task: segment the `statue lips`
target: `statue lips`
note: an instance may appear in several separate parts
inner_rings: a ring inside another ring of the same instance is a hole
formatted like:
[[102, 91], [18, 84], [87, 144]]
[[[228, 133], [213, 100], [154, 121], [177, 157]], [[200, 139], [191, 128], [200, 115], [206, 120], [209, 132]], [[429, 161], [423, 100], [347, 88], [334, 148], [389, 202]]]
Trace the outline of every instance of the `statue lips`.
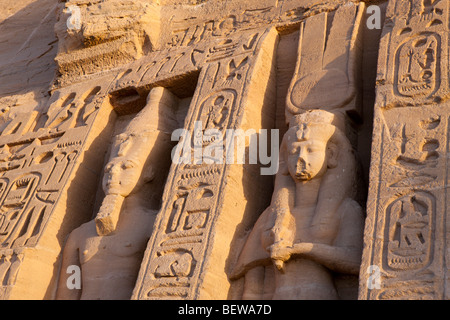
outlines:
[[301, 171], [296, 173], [295, 177], [300, 180], [309, 180], [311, 179], [311, 175], [308, 171], [304, 170]]
[[121, 182], [111, 178], [110, 178], [106, 180], [106, 187], [108, 190], [110, 194], [119, 193], [114, 191], [121, 187]]

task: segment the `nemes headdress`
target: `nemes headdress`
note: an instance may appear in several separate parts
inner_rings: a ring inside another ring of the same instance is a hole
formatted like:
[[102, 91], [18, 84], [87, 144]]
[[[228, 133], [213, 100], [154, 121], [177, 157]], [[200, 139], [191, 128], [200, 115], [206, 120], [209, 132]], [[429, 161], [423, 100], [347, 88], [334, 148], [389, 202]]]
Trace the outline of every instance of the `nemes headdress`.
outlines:
[[[130, 121], [124, 132], [116, 136], [115, 140], [115, 144], [119, 149], [118, 154], [121, 155], [125, 154], [129, 147], [132, 143], [139, 143], [143, 144], [143, 149], [147, 149], [151, 148], [152, 144], [148, 142], [152, 136], [157, 135], [159, 122], [161, 122], [160, 109], [164, 109], [164, 107], [173, 103], [173, 96], [167, 89], [160, 87], [155, 87], [149, 93], [146, 106]], [[149, 152], [149, 150], [143, 150], [143, 152]]]

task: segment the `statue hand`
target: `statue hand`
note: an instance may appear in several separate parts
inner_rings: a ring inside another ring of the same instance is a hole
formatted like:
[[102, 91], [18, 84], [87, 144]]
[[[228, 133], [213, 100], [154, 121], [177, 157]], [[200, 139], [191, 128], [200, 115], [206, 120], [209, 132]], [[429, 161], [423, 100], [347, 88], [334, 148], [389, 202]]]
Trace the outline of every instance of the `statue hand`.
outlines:
[[268, 248], [268, 250], [272, 259], [273, 260], [278, 261], [285, 262], [290, 259], [290, 258], [292, 254], [292, 247], [290, 246], [286, 246], [281, 243], [276, 243]]
[[312, 243], [297, 243], [292, 246], [284, 245], [280, 243], [276, 243], [268, 248], [272, 259], [274, 260], [286, 262], [294, 255], [299, 255], [308, 253], [313, 250], [314, 244]]
[[284, 266], [286, 261], [290, 259], [291, 253], [290, 248], [291, 250], [291, 247], [279, 242], [278, 242], [269, 247], [265, 250], [269, 251], [270, 255], [271, 258], [276, 268], [277, 269], [283, 273], [284, 273]]

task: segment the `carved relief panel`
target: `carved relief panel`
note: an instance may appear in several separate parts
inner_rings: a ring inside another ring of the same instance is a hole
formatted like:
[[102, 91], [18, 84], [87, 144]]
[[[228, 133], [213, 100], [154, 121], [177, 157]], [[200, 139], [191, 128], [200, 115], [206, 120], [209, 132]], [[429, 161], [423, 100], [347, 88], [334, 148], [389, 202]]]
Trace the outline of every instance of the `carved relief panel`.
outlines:
[[[97, 129], [91, 130], [94, 119], [104, 101], [113, 76], [108, 76], [96, 81], [55, 91], [49, 99], [47, 112], [43, 113], [36, 111], [25, 114], [18, 114], [3, 125], [0, 141], [1, 158], [0, 163], [0, 252], [4, 257], [0, 263], [0, 268], [14, 269], [14, 271], [6, 271], [4, 275], [12, 272], [16, 275], [5, 280], [9, 288], [4, 290], [2, 298], [7, 298], [10, 293], [14, 291], [14, 280], [20, 270], [20, 263], [27, 258], [26, 249], [36, 247], [49, 224], [52, 217], [58, 221], [64, 214], [58, 207], [58, 202], [69, 186], [69, 178], [82, 159], [89, 159], [83, 149], [91, 143], [87, 141], [89, 134], [98, 134]], [[79, 215], [74, 221], [83, 220], [83, 213], [78, 211]], [[15, 253], [21, 251], [20, 260]], [[29, 274], [20, 277], [33, 276]], [[54, 273], [49, 269], [49, 274]]]
[[[200, 293], [201, 279], [205, 277], [205, 268], [210, 258], [215, 230], [215, 225], [220, 218], [227, 168], [224, 157], [220, 163], [196, 162], [195, 147], [203, 149], [213, 143], [220, 143], [225, 147], [225, 138], [208, 135], [208, 129], [216, 129], [224, 135], [226, 129], [239, 128], [242, 115], [245, 111], [248, 87], [250, 79], [254, 79], [255, 66], [261, 58], [262, 46], [273, 51], [277, 33], [273, 30], [263, 30], [243, 33], [238, 37], [231, 37], [201, 49], [197, 47], [189, 49], [197, 57], [190, 63], [203, 61], [203, 66], [185, 127], [188, 133], [192, 150], [186, 159], [193, 160], [177, 164], [173, 164], [166, 187], [162, 209], [155, 224], [155, 231], [149, 243], [133, 297], [139, 299], [195, 299]], [[151, 77], [141, 77], [140, 85], [145, 85], [144, 79], [158, 79], [158, 71]]]
[[[446, 269], [444, 259], [446, 255], [446, 221], [448, 213], [448, 186], [449, 118], [449, 105], [446, 101], [448, 93], [448, 35], [449, 3], [442, 1], [392, 1], [389, 5], [380, 51], [374, 134], [372, 150], [371, 183], [369, 189], [368, 214], [365, 233], [365, 247], [360, 283], [360, 299], [444, 299], [448, 296], [444, 289]], [[380, 267], [380, 287], [371, 286], [369, 266]]]
[[379, 62], [379, 83], [378, 94], [385, 99], [385, 107], [389, 108], [393, 106], [420, 106], [439, 102], [448, 96], [448, 72], [445, 67], [448, 56], [448, 31], [446, 26], [448, 22], [448, 3], [444, 1], [408, 1], [402, 4], [397, 1], [389, 5], [384, 30], [386, 36], [382, 38]]

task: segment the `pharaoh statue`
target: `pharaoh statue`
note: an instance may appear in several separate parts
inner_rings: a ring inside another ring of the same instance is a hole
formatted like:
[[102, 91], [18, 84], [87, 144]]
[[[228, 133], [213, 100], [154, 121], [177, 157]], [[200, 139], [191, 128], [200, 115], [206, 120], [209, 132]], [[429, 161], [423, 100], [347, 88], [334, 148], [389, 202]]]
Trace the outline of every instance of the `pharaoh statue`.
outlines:
[[[165, 178], [171, 163], [170, 159], [171, 149], [170, 133], [179, 126], [174, 116], [177, 99], [166, 89], [157, 87], [151, 90], [148, 96], [146, 105], [130, 122], [124, 132], [117, 136], [111, 150], [109, 161], [106, 165], [102, 183], [105, 196], [95, 219], [80, 226], [69, 234], [63, 252], [62, 263], [56, 298], [65, 300], [70, 299], [102, 299], [109, 300], [130, 298], [134, 287], [145, 248], [152, 231], [155, 218], [159, 210]], [[79, 266], [81, 270], [81, 290], [69, 289], [67, 285], [67, 268], [73, 265]]]
[[236, 280], [244, 277], [244, 286], [242, 299], [340, 299], [335, 280], [337, 274], [358, 275], [361, 261], [364, 219], [361, 205], [356, 201], [358, 180], [357, 161], [351, 144], [343, 132], [342, 121], [337, 115], [323, 110], [313, 110], [292, 117], [280, 149], [280, 165], [275, 181], [275, 189], [270, 206], [262, 213], [248, 237], [232, 272], [231, 279]]

